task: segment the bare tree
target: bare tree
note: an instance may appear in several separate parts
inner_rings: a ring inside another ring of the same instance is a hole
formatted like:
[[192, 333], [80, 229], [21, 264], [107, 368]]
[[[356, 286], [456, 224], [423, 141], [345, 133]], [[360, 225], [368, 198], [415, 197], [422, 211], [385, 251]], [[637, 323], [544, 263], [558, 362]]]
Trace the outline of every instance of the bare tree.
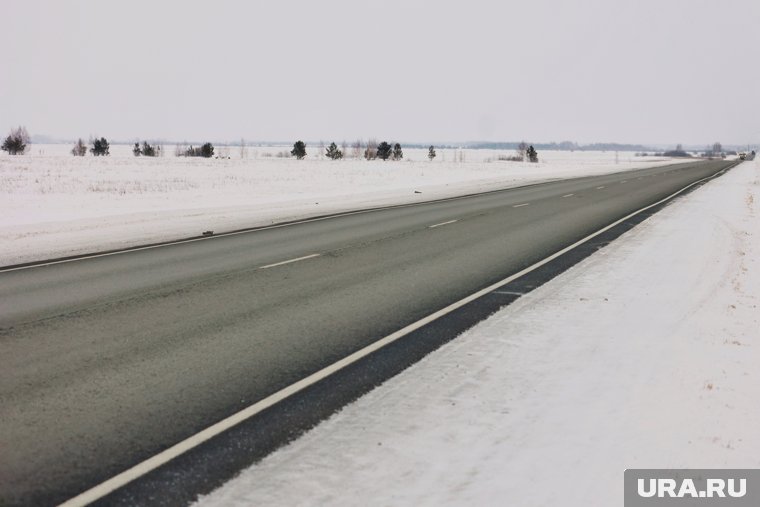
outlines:
[[376, 139], [372, 138], [367, 140], [366, 148], [364, 154], [365, 159], [369, 160], [373, 160], [377, 158], [378, 147], [378, 143]]
[[86, 155], [88, 149], [86, 144], [84, 143], [83, 139], [79, 138], [77, 142], [71, 151], [72, 155], [82, 157]]
[[241, 138], [240, 143], [240, 158], [243, 159], [247, 158], [247, 149], [246, 145], [245, 140], [244, 138]]
[[356, 159], [360, 159], [362, 155], [363, 142], [361, 139], [357, 139], [352, 145], [352, 157]]
[[521, 160], [519, 161], [524, 161], [527, 157], [529, 145], [525, 141], [521, 141], [518, 145], [517, 149], [516, 150], [516, 156]]
[[341, 150], [345, 157], [349, 152], [348, 149], [348, 144], [346, 140], [343, 140], [341, 144]]

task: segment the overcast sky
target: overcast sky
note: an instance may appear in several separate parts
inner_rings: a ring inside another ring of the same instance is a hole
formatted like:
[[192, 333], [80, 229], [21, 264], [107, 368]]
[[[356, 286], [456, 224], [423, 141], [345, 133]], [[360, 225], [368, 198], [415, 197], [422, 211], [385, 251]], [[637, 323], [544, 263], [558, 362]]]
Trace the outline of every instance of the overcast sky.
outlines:
[[372, 137], [410, 142], [495, 140], [662, 143], [760, 142], [760, 0], [551, 0], [381, 1], [145, 1], [1, 0], [0, 130], [23, 124], [31, 133], [67, 137], [102, 135], [112, 139], [159, 138], [170, 140], [340, 140]]

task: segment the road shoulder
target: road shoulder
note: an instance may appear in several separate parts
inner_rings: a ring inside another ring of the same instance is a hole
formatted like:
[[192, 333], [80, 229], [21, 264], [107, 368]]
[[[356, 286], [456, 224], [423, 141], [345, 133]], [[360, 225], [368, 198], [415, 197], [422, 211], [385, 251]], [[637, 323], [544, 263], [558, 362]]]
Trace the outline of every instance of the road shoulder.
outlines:
[[760, 231], [760, 173], [757, 163], [746, 163], [673, 204], [572, 269], [523, 298], [345, 409], [294, 443], [263, 460], [203, 500], [201, 505], [258, 504], [315, 504], [350, 505], [358, 497], [397, 505], [486, 503], [498, 498], [521, 498], [524, 505], [554, 504], [562, 497], [565, 505], [586, 505], [591, 487], [600, 495], [599, 505], [620, 503], [623, 469], [649, 467], [757, 467], [760, 438], [754, 428], [760, 425], [759, 390], [760, 340], [758, 330]]

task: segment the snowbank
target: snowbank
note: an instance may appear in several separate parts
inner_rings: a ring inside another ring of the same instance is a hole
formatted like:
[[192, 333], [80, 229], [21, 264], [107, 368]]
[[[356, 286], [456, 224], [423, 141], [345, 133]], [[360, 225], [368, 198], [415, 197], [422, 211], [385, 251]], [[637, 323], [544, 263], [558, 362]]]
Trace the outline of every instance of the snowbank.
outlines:
[[112, 146], [111, 157], [72, 157], [66, 145], [33, 145], [28, 155], [12, 157], [0, 151], [0, 265], [5, 265], [195, 236], [206, 230], [220, 232], [360, 208], [426, 200], [552, 179], [612, 172], [667, 163], [673, 160], [635, 157], [631, 153], [599, 152], [543, 152], [539, 164], [497, 161], [499, 156], [511, 154], [490, 150], [439, 150], [434, 162], [427, 161], [427, 150], [406, 150], [404, 160], [397, 162], [319, 159], [310, 146], [308, 159], [300, 161], [275, 156], [288, 147], [261, 148], [249, 147], [243, 159], [239, 148], [216, 148], [230, 159], [200, 159], [178, 158], [168, 152], [164, 158], [133, 157], [130, 146]]
[[665, 209], [587, 260], [495, 315], [351, 405], [298, 440], [262, 461], [198, 503], [203, 506], [256, 505], [354, 505], [360, 497], [362, 505], [621, 505], [624, 468], [760, 468], [760, 256], [760, 163], [748, 161]]

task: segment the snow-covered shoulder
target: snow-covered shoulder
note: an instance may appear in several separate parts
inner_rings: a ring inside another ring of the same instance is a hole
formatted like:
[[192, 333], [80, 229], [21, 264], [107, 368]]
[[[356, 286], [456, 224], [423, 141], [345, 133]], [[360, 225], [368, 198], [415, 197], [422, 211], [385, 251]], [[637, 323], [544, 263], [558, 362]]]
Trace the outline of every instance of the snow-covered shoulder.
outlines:
[[589, 505], [589, 492], [594, 491], [595, 505], [620, 505], [625, 468], [757, 468], [760, 464], [760, 301], [760, 164], [747, 162], [681, 199], [575, 267], [490, 318], [346, 408], [298, 440], [260, 462], [198, 503], [203, 506], [256, 505], [354, 505], [358, 497], [366, 505]]

